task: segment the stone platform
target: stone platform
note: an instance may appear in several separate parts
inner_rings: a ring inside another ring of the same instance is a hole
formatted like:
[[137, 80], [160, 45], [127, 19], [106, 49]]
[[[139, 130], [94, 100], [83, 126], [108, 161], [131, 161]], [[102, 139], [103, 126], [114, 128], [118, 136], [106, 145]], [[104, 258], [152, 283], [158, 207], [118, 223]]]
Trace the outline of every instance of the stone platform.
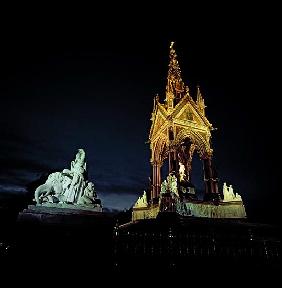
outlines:
[[102, 212], [102, 208], [100, 206], [94, 207], [90, 207], [78, 205], [68, 204], [64, 203], [60, 204], [47, 203], [40, 205], [28, 205], [27, 211], [40, 212], [44, 212], [51, 213], [53, 212], [58, 213], [69, 214], [67, 213], [74, 214], [89, 213], [93, 213]]
[[[233, 219], [244, 219], [247, 217], [245, 209], [243, 202], [238, 201], [230, 202], [221, 202], [217, 205], [210, 202], [196, 201], [191, 202], [180, 202], [176, 204], [176, 213], [181, 216], [188, 217], [210, 218]], [[145, 219], [155, 219], [160, 212], [160, 206], [158, 205], [153, 206], [133, 208], [132, 219], [133, 221]]]
[[32, 223], [51, 224], [75, 225], [84, 224], [97, 224], [101, 222], [111, 222], [113, 217], [110, 213], [105, 213], [101, 212], [101, 208], [97, 208], [80, 207], [72, 205], [64, 204], [60, 206], [53, 204], [45, 204], [40, 206], [36, 205], [28, 205], [28, 208], [19, 213], [18, 218], [18, 222]]
[[243, 219], [247, 217], [245, 209], [243, 202], [236, 201], [230, 202], [221, 202], [217, 205], [207, 202], [186, 202], [178, 203], [176, 211], [179, 215], [184, 216], [198, 217], [213, 218], [220, 218]]
[[53, 207], [29, 205], [28, 207], [18, 214], [17, 221], [12, 231], [13, 239], [11, 255], [9, 256], [10, 268], [9, 270], [14, 271], [15, 263], [20, 264], [26, 271], [26, 275], [36, 275], [33, 277], [44, 275], [42, 279], [47, 279], [60, 278], [61, 280], [72, 279], [92, 279], [92, 275], [97, 276], [97, 271], [108, 271], [113, 266], [112, 253], [112, 236], [114, 227], [116, 223], [116, 214], [107, 212], [99, 212], [88, 209]]

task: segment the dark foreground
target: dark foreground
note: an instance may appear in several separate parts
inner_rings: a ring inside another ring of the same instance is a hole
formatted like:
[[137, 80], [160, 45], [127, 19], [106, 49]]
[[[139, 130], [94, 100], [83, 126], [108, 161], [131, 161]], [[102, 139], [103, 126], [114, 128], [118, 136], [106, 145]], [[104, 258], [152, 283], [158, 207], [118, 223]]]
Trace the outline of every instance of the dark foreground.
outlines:
[[[122, 277], [134, 275], [140, 279], [148, 279], [153, 278], [157, 275], [162, 281], [171, 280], [172, 275], [178, 275], [176, 280], [186, 282], [195, 277], [200, 281], [221, 281], [225, 279], [241, 279], [245, 277], [257, 279], [263, 277], [272, 280], [279, 276], [281, 244], [277, 226], [255, 224], [239, 221], [203, 219], [186, 219], [180, 218], [173, 214], [163, 215], [156, 220], [145, 220], [141, 222], [117, 225], [118, 214], [103, 213], [95, 215], [60, 215], [28, 217], [22, 217], [15, 221], [5, 220], [2, 214], [2, 221], [0, 239], [0, 259], [2, 276], [15, 275], [23, 275], [28, 278], [42, 277], [47, 280], [54, 279], [69, 281], [87, 280], [94, 282], [103, 275]], [[103, 278], [106, 282], [111, 278]]]

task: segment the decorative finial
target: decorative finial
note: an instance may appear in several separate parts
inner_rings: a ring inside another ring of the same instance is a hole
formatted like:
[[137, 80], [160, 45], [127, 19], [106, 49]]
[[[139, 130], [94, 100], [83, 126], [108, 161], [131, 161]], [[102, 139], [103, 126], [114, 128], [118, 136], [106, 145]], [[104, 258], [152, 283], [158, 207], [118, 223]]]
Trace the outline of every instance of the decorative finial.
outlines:
[[174, 43], [173, 40], [170, 45], [170, 47], [169, 58], [170, 58], [168, 75], [167, 79], [166, 94], [166, 102], [168, 105], [168, 109], [172, 110], [174, 106], [174, 99], [177, 99], [178, 102], [182, 97], [184, 93], [185, 89], [184, 84], [181, 78], [181, 72], [177, 58], [176, 52], [173, 47]]
[[206, 105], [205, 105], [203, 97], [201, 93], [199, 84], [197, 84], [197, 104], [202, 114], [205, 115], [205, 111]]

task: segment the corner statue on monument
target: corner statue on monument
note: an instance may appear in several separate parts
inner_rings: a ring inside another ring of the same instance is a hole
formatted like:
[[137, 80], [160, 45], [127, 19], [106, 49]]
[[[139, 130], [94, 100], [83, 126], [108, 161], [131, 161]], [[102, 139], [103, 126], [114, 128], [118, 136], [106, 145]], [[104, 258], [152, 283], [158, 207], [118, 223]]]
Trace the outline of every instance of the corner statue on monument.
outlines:
[[79, 148], [75, 158], [71, 163], [70, 169], [65, 169], [61, 172], [56, 172], [49, 175], [45, 183], [41, 185], [35, 190], [34, 199], [36, 202], [36, 206], [54, 207], [61, 208], [75, 208], [85, 210], [94, 210], [97, 212], [101, 212], [102, 208], [100, 200], [98, 199], [94, 188], [94, 184], [87, 179], [86, 168], [85, 151]]

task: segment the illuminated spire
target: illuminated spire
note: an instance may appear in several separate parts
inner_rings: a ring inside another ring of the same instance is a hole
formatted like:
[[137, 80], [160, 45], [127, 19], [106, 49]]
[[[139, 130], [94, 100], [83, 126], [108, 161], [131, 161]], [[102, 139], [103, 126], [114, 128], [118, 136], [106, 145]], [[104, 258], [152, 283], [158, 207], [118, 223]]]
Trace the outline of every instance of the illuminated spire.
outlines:
[[178, 62], [176, 53], [173, 47], [174, 43], [175, 42], [171, 42], [170, 49], [170, 56], [169, 54], [170, 60], [168, 74], [167, 80], [166, 93], [166, 98], [167, 106], [168, 110], [169, 110], [173, 109], [174, 105], [174, 100], [178, 101], [184, 94], [184, 84], [181, 77], [181, 71]]
[[200, 90], [200, 86], [198, 84], [197, 86], [197, 98], [196, 102], [199, 109], [202, 114], [205, 115], [205, 108], [206, 108], [203, 97]]

